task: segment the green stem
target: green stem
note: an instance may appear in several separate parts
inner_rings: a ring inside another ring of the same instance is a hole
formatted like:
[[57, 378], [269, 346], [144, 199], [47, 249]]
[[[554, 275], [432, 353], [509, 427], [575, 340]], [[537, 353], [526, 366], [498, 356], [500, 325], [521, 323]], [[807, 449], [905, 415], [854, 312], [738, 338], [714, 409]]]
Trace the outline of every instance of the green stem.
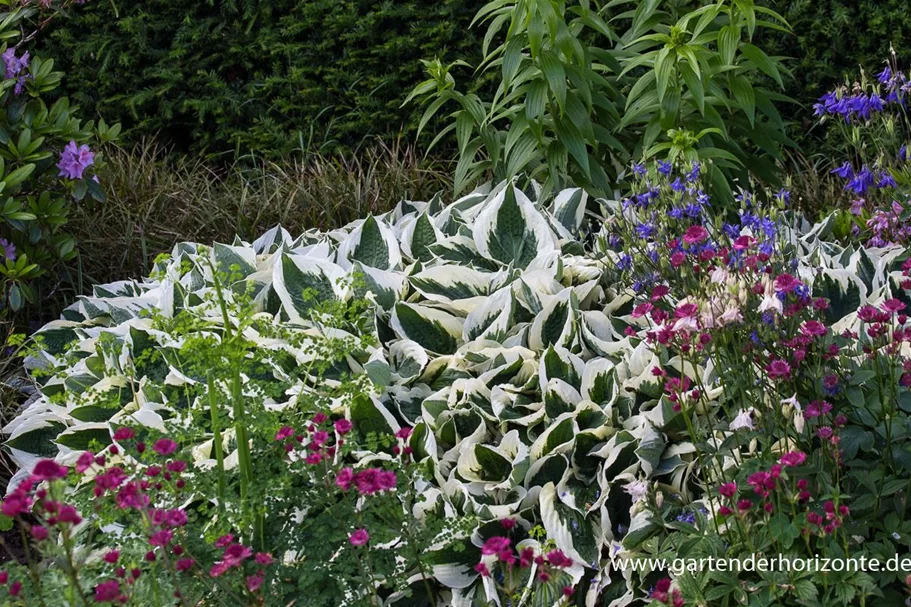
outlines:
[[209, 369], [207, 376], [208, 391], [213, 439], [213, 447], [217, 464], [218, 481], [217, 484], [218, 508], [220, 518], [224, 519], [225, 512], [226, 486], [224, 464], [224, 457], [222, 439], [218, 421], [217, 400], [213, 371]]

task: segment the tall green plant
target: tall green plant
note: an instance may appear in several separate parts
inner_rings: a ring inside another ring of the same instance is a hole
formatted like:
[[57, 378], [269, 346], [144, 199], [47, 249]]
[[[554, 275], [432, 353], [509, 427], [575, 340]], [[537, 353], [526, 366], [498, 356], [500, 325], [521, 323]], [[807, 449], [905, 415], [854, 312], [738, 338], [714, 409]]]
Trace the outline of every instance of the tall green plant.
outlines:
[[630, 20], [620, 41], [628, 53], [621, 76], [629, 75], [637, 77], [629, 92], [619, 128], [637, 127], [643, 129], [642, 147], [635, 152], [648, 158], [666, 154], [671, 161], [681, 156], [690, 161], [713, 159], [713, 165], [722, 170], [713, 172], [713, 186], [726, 190], [734, 177], [755, 176], [767, 182], [776, 182], [776, 162], [782, 161], [781, 148], [793, 144], [785, 133], [785, 124], [775, 104], [791, 100], [767, 85], [783, 86], [783, 74], [787, 73], [779, 58], [771, 57], [752, 41], [758, 31], [764, 29], [788, 31], [787, 23], [781, 15], [750, 0], [723, 0], [694, 9], [689, 1], [653, 0], [637, 3], [632, 0], [614, 0], [607, 7], [630, 5], [635, 8], [616, 16], [615, 20]]
[[414, 89], [407, 100], [421, 99], [428, 105], [418, 128], [423, 129], [444, 107], [452, 105], [450, 126], [436, 136], [435, 143], [454, 130], [459, 143], [460, 160], [456, 173], [456, 190], [486, 175], [502, 180], [523, 173], [545, 182], [545, 190], [573, 183], [602, 194], [610, 192], [630, 158], [715, 159], [712, 179], [716, 187], [729, 192], [734, 179], [752, 176], [772, 182], [782, 146], [791, 145], [775, 103], [788, 99], [765, 84], [781, 86], [784, 70], [779, 58], [771, 57], [751, 41], [762, 28], [788, 30], [783, 17], [748, 0], [724, 0], [698, 8], [688, 1], [662, 0], [615, 0], [603, 5], [587, 0], [494, 0], [478, 12], [475, 21], [488, 23], [483, 47], [484, 59], [476, 74], [499, 70], [500, 83], [491, 100], [459, 91], [450, 70], [464, 62], [424, 61], [430, 77]]

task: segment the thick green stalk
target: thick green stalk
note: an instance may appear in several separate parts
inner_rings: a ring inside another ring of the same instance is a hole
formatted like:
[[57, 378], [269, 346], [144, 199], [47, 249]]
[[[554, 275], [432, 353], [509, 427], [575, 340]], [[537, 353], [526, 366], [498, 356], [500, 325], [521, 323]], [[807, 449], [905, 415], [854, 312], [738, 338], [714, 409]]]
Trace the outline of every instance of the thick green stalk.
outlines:
[[224, 466], [224, 457], [221, 432], [219, 426], [217, 407], [217, 399], [213, 372], [210, 368], [207, 374], [208, 391], [213, 439], [213, 448], [217, 464], [218, 481], [217, 484], [218, 508], [219, 514], [223, 519], [225, 512], [226, 486]]

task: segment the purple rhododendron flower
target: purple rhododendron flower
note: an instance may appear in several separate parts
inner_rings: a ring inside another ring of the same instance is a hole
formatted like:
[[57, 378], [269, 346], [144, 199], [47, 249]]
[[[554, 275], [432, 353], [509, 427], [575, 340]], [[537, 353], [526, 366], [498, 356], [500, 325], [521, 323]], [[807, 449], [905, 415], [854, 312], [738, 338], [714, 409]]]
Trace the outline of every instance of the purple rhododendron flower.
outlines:
[[15, 245], [11, 242], [3, 238], [0, 238], [0, 251], [4, 255], [4, 260], [15, 261], [17, 256], [16, 249]]
[[77, 146], [76, 141], [72, 141], [64, 148], [59, 162], [57, 166], [60, 170], [59, 176], [74, 180], [81, 179], [86, 168], [94, 164], [94, 154], [90, 149], [88, 145]]

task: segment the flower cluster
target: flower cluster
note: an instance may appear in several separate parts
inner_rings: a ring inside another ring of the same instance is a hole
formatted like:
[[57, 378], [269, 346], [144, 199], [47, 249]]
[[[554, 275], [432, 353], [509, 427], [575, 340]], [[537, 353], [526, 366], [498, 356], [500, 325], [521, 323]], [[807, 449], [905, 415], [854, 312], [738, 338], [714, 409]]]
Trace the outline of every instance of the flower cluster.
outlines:
[[[511, 538], [503, 536], [494, 536], [486, 540], [481, 548], [482, 560], [475, 566], [475, 570], [481, 577], [490, 577], [495, 566], [499, 565], [505, 568], [506, 572], [511, 574], [516, 567], [520, 569], [528, 569], [534, 566], [537, 581], [547, 583], [552, 579], [554, 570], [566, 569], [573, 566], [573, 561], [560, 550], [552, 550], [544, 554], [538, 554], [533, 547], [520, 545], [513, 549]], [[571, 596], [573, 592], [572, 586], [564, 586], [563, 591], [564, 596]]]

